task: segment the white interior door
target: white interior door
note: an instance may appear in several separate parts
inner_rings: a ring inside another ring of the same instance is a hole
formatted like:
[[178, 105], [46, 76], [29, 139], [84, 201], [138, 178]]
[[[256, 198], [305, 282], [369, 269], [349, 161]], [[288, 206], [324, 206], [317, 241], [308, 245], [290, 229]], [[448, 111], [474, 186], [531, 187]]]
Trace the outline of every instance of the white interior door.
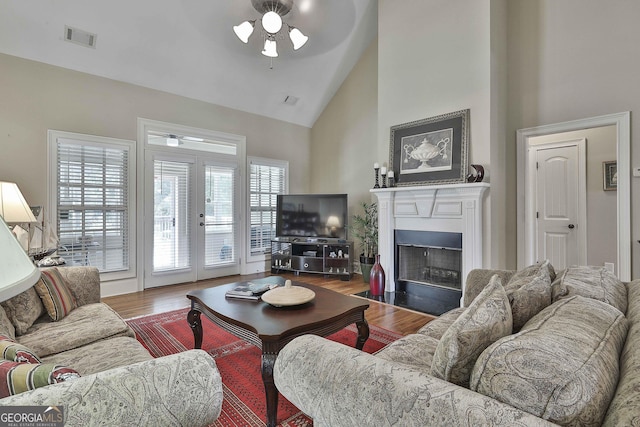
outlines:
[[213, 156], [170, 155], [166, 153], [148, 150], [146, 154], [145, 217], [145, 240], [147, 249], [145, 259], [145, 288], [199, 280], [239, 273], [237, 228], [239, 216], [236, 193], [237, 169], [235, 165], [217, 162]]
[[564, 269], [570, 265], [586, 265], [586, 177], [584, 155], [585, 139], [535, 147], [535, 166], [536, 212], [536, 259], [539, 263], [547, 258], [556, 269]]

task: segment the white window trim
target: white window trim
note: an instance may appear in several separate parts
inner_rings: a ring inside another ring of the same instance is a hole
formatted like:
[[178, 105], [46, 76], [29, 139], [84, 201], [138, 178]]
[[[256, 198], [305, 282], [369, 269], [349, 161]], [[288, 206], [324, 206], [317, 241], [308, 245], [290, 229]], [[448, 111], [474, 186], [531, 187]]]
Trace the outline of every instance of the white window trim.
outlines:
[[251, 164], [256, 164], [283, 168], [285, 170], [284, 187], [284, 194], [288, 194], [289, 190], [289, 162], [284, 160], [275, 159], [251, 156], [247, 156], [247, 187], [246, 210], [247, 214], [246, 229], [246, 257], [249, 262], [258, 262], [272, 259], [270, 253], [260, 254], [251, 254], [251, 244], [250, 240], [251, 236], [251, 223], [250, 219], [251, 211], [250, 197], [251, 197], [249, 185], [250, 185], [250, 168]]
[[57, 197], [57, 142], [58, 138], [77, 140], [87, 143], [97, 145], [117, 146], [127, 148], [129, 152], [128, 165], [128, 176], [129, 188], [127, 204], [129, 208], [128, 217], [129, 269], [120, 271], [100, 273], [101, 282], [134, 278], [136, 274], [136, 255], [137, 251], [136, 244], [136, 149], [135, 141], [75, 133], [53, 130], [48, 130], [48, 168], [49, 184], [47, 194], [47, 201], [46, 220], [55, 225], [58, 214], [57, 209], [58, 202]]
[[[138, 155], [137, 168], [140, 172], [137, 179], [137, 201], [140, 213], [137, 219], [138, 229], [137, 238], [140, 243], [137, 248], [138, 269], [137, 286], [138, 291], [145, 289], [144, 283], [145, 267], [145, 251], [151, 250], [149, 246], [145, 248], [144, 223], [145, 163], [145, 152], [148, 150], [171, 153], [175, 151], [161, 146], [147, 144], [147, 135], [149, 131], [162, 132], [176, 134], [187, 134], [192, 136], [232, 143], [236, 145], [237, 152], [235, 156], [229, 156], [229, 161], [238, 163], [238, 179], [237, 186], [239, 194], [238, 220], [241, 224], [245, 216], [246, 204], [241, 201], [246, 199], [245, 191], [246, 183], [246, 136], [182, 125], [138, 117], [137, 122], [137, 145]], [[241, 274], [245, 274], [246, 257], [242, 257], [246, 250], [244, 228], [239, 226], [238, 237], [239, 246], [238, 248], [240, 256], [238, 258]]]

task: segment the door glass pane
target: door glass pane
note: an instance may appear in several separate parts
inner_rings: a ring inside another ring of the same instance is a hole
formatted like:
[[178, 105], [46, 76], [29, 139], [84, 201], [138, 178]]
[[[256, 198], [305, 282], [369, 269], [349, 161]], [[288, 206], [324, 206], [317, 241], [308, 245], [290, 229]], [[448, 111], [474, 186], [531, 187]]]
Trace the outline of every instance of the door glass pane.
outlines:
[[155, 160], [154, 165], [154, 205], [153, 272], [182, 269], [191, 267], [190, 244], [189, 196], [190, 186], [189, 175], [190, 177], [191, 164], [185, 163]]
[[204, 225], [205, 239], [205, 252], [204, 257], [205, 267], [213, 267], [235, 263], [236, 257], [236, 240], [235, 236], [236, 226], [234, 220], [235, 168], [205, 165], [204, 169], [205, 179], [204, 197], [205, 217]]

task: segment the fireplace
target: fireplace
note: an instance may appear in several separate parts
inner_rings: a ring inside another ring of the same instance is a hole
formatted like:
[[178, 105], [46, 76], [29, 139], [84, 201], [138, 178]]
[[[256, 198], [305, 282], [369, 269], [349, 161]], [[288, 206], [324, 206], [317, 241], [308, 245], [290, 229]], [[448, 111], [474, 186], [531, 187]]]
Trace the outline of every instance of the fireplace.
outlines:
[[423, 301], [413, 301], [423, 306], [419, 308], [432, 314], [441, 314], [459, 306], [462, 295], [462, 234], [446, 232], [406, 230], [395, 230], [395, 273], [396, 293], [403, 293], [423, 299]]
[[483, 267], [483, 235], [482, 230], [484, 197], [489, 187], [489, 183], [462, 183], [426, 186], [383, 188], [370, 190], [378, 200], [379, 224], [379, 250], [381, 263], [386, 273], [385, 296], [386, 302], [412, 307], [417, 301], [423, 308], [415, 308], [436, 315], [461, 305], [465, 286], [464, 280], [471, 269]]

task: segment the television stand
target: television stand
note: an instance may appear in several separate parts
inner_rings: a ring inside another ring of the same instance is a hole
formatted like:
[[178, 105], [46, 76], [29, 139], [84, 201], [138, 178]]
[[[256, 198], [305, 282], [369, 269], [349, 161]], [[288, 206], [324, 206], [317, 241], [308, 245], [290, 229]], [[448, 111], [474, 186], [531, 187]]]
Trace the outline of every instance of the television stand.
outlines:
[[353, 242], [339, 239], [323, 238], [292, 238], [278, 237], [271, 240], [271, 272], [277, 274], [288, 271], [296, 274], [305, 273], [322, 274], [326, 276], [339, 276], [341, 280], [347, 281], [351, 279], [353, 272]]

